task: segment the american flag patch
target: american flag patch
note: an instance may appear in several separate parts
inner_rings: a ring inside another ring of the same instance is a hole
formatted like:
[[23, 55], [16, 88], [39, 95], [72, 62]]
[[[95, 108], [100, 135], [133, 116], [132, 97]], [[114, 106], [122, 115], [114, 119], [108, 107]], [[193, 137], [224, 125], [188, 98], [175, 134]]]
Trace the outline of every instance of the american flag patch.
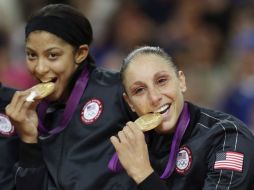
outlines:
[[187, 155], [186, 157], [187, 153], [185, 152], [179, 152], [177, 158], [177, 160], [186, 159]]
[[220, 169], [231, 170], [239, 172], [242, 172], [243, 164], [243, 160], [244, 156], [243, 154], [238, 152], [228, 151], [229, 152], [225, 152], [217, 153], [216, 156], [216, 160], [214, 165], [214, 169]]

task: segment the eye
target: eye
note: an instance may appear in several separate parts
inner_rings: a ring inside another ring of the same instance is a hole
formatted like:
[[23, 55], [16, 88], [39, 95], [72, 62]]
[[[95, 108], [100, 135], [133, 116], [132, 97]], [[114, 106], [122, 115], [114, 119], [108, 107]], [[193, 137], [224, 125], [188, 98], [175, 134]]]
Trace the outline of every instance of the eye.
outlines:
[[167, 83], [168, 82], [168, 78], [164, 77], [161, 78], [160, 77], [157, 81], [158, 86], [159, 85], [163, 85]]
[[135, 95], [139, 95], [143, 93], [145, 90], [145, 88], [143, 87], [137, 87], [139, 88], [135, 88], [133, 91], [134, 96]]
[[58, 58], [58, 54], [56, 53], [49, 53], [48, 58], [51, 60], [56, 60]]
[[32, 52], [26, 51], [26, 58], [31, 61], [36, 59], [37, 57], [37, 55], [36, 54]]

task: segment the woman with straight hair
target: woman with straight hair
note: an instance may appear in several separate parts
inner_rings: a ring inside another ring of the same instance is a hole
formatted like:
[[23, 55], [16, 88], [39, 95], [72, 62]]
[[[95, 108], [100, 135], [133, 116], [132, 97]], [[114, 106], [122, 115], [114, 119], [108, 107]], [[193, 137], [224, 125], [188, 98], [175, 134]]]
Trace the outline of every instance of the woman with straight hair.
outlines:
[[159, 113], [162, 118], [161, 124], [153, 130], [143, 133], [135, 122], [128, 122], [124, 128], [119, 132], [117, 136], [112, 136], [111, 141], [115, 148], [121, 164], [119, 165], [117, 157], [111, 160], [110, 164], [112, 171], [120, 171], [121, 167], [125, 169], [130, 177], [136, 182], [138, 189], [143, 190], [149, 190], [153, 189], [160, 190], [223, 190], [254, 190], [254, 183], [253, 179], [254, 175], [254, 138], [252, 133], [248, 129], [245, 124], [238, 119], [228, 114], [218, 111], [199, 107], [189, 102], [184, 99], [184, 93], [187, 90], [186, 79], [183, 71], [179, 70], [170, 57], [163, 49], [156, 47], [145, 46], [133, 50], [125, 59], [121, 70], [122, 82], [125, 90], [124, 97], [126, 101], [134, 112], [140, 116], [151, 113]]

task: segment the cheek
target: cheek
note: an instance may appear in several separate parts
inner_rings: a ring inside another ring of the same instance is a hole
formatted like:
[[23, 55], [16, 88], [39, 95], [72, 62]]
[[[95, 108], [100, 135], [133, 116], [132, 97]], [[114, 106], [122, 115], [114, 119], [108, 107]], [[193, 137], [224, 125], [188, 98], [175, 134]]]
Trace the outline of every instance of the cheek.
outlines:
[[181, 88], [180, 90], [179, 85], [174, 83], [175, 84], [171, 84], [166, 86], [161, 89], [161, 93], [167, 95], [168, 98], [169, 96], [169, 98], [174, 100], [179, 98], [178, 97], [181, 93], [182, 95]]
[[33, 73], [35, 69], [35, 64], [34, 64], [30, 62], [26, 62], [26, 64], [27, 68], [30, 73]]
[[62, 65], [64, 65], [63, 71], [64, 69], [64, 71], [68, 68], [69, 71], [70, 69], [70, 73], [71, 72], [76, 70], [78, 66], [75, 62], [73, 58], [73, 57], [68, 58], [70, 59], [65, 59], [65, 60]]
[[58, 61], [60, 62], [55, 62], [51, 64], [51, 70], [59, 75], [64, 75], [64, 76], [68, 75], [67, 76], [71, 74], [75, 69], [75, 64], [71, 62], [66, 62]]
[[146, 101], [145, 98], [142, 98], [138, 99], [137, 101], [137, 99], [132, 102], [134, 102], [133, 104], [133, 108], [134, 108], [136, 112], [139, 116], [147, 113], [148, 111], [149, 113], [149, 102]]
[[69, 83], [69, 82], [75, 71], [75, 69], [73, 68], [69, 69], [71, 68], [69, 68], [63, 71], [63, 72], [55, 74], [58, 76], [58, 79], [61, 84], [65, 89], [65, 85], [66, 87]]

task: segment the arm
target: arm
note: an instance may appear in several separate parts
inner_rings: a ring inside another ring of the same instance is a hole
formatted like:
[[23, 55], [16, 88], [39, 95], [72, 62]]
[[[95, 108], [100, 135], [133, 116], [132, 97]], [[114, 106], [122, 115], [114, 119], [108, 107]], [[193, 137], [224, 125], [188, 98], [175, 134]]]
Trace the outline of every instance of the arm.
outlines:
[[39, 102], [38, 100], [36, 101], [26, 101], [26, 99], [30, 93], [29, 91], [16, 91], [10, 103], [6, 106], [5, 111], [15, 128], [20, 138], [23, 142], [30, 143], [36, 143], [38, 142], [37, 137], [38, 139], [38, 132], [37, 128], [38, 124], [38, 116], [36, 112], [36, 108]]
[[152, 174], [151, 174], [139, 184], [138, 185], [138, 189], [141, 190], [151, 190], [155, 189], [160, 190], [169, 190], [169, 189], [166, 185], [154, 171]]
[[22, 92], [16, 92], [13, 97], [10, 103], [6, 106], [5, 111], [14, 125], [20, 139], [19, 162], [15, 167], [14, 174], [15, 184], [17, 190], [30, 189], [46, 189], [48, 172], [43, 161], [42, 151], [38, 143], [38, 132], [37, 128], [38, 124], [38, 117], [36, 111], [36, 109], [38, 102], [29, 102], [25, 100], [29, 93], [30, 92], [24, 91]]
[[30, 144], [22, 142], [20, 142], [19, 162], [18, 163], [15, 167], [15, 179], [16, 189], [18, 190], [29, 189], [33, 189], [44, 190], [48, 189], [47, 186], [48, 174], [47, 169], [43, 161], [42, 151], [40, 146], [38, 143]]
[[5, 189], [10, 190], [15, 188], [14, 181], [13, 171], [13, 167], [17, 161], [18, 159], [18, 141], [17, 137], [14, 136], [10, 137], [4, 137], [0, 135], [0, 180], [0, 189]]
[[[207, 190], [216, 188], [220, 189], [229, 189], [233, 190], [244, 189], [253, 189], [253, 185], [254, 167], [253, 163], [254, 161], [254, 156], [253, 152], [254, 148], [254, 139], [252, 135], [245, 126], [240, 128], [239, 124], [230, 122], [231, 123], [222, 123], [220, 127], [223, 128], [222, 132], [217, 133], [216, 138], [214, 138], [214, 148], [211, 154], [208, 159], [209, 160], [208, 167], [208, 172], [203, 189]], [[224, 164], [220, 165], [217, 163], [221, 162], [218, 160], [223, 160]], [[227, 158], [224, 157], [224, 152], [227, 156]], [[232, 159], [229, 158], [230, 155]], [[252, 182], [252, 187], [250, 186]], [[218, 138], [218, 142], [216, 142]]]
[[[2, 86], [1, 82], [0, 85], [0, 156], [0, 189], [6, 189], [10, 190], [15, 189], [13, 171], [13, 167], [16, 162], [17, 162], [18, 158], [18, 139], [13, 133], [13, 128], [10, 127], [11, 124], [8, 118], [5, 114], [5, 109], [6, 105], [10, 102], [15, 91], [16, 90], [11, 88]], [[7, 126], [8, 130], [8, 131], [4, 130]]]
[[151, 166], [149, 159], [147, 146], [143, 132], [137, 127], [135, 123], [131, 122], [128, 122], [121, 132], [118, 133], [118, 137], [112, 136], [110, 140], [115, 148], [118, 155], [120, 161], [122, 165], [128, 174], [137, 184], [139, 189], [144, 190], [154, 189], [154, 188], [162, 190], [167, 190], [166, 186], [154, 172], [153, 168]]

